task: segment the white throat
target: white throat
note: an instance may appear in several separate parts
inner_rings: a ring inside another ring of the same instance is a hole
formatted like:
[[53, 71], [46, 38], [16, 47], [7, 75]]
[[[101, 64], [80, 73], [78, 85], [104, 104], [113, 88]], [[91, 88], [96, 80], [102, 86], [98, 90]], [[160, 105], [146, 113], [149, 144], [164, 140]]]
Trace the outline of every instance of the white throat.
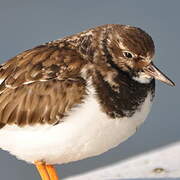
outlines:
[[151, 82], [152, 78], [152, 77], [148, 75], [143, 72], [140, 72], [138, 78], [137, 76], [133, 76], [133, 78], [132, 79], [138, 82], [143, 84], [147, 84]]

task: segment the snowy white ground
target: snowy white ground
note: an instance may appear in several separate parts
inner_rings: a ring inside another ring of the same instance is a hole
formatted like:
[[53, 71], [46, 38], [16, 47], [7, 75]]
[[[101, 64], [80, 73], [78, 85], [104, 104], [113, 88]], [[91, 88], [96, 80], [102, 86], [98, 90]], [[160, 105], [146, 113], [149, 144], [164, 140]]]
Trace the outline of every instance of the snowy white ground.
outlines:
[[136, 179], [149, 179], [153, 178], [158, 179], [163, 178], [160, 180], [167, 180], [176, 178], [180, 180], [180, 141], [179, 143], [175, 143], [159, 149], [146, 153], [137, 156], [116, 164], [86, 173], [86, 174], [66, 178], [66, 180], [105, 180]]

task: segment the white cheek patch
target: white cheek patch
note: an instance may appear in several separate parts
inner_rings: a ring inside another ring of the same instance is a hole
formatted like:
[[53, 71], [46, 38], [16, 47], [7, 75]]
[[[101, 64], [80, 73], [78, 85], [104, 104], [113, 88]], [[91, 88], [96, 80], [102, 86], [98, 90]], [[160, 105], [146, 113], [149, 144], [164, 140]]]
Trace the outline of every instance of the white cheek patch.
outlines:
[[153, 78], [152, 77], [148, 75], [143, 72], [141, 72], [140, 71], [139, 76], [134, 76], [132, 79], [140, 83], [145, 84], [150, 83], [150, 82]]
[[4, 80], [5, 79], [0, 79], [0, 85]]

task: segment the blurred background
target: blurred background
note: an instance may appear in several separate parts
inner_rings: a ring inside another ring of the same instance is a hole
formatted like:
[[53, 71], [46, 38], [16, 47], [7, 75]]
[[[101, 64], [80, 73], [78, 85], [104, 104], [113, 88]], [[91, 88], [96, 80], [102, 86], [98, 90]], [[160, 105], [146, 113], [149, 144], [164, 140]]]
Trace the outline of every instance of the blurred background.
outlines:
[[[63, 0], [0, 0], [0, 61], [1, 63], [22, 51], [45, 42], [53, 40], [82, 31], [89, 28], [99, 25], [111, 23], [122, 24], [127, 24], [140, 27], [150, 34], [154, 40], [156, 48], [155, 64], [173, 80], [176, 84], [175, 88], [170, 87], [157, 81], [156, 96], [152, 110], [145, 123], [134, 136], [114, 149], [100, 156], [64, 165], [57, 166], [61, 178], [65, 179], [77, 175], [89, 172], [119, 163], [131, 157], [160, 148], [167, 146], [175, 142], [180, 141], [180, 114], [179, 116], [180, 106], [180, 59], [179, 55], [180, 51], [180, 10], [180, 0], [175, 0], [171, 1], [167, 0], [153, 0], [149, 1], [139, 0], [103, 0], [99, 1], [95, 0], [75, 0], [73, 1]], [[26, 180], [39, 179], [39, 175], [33, 166], [22, 161], [19, 161], [14, 157], [3, 151], [0, 151], [0, 179]]]

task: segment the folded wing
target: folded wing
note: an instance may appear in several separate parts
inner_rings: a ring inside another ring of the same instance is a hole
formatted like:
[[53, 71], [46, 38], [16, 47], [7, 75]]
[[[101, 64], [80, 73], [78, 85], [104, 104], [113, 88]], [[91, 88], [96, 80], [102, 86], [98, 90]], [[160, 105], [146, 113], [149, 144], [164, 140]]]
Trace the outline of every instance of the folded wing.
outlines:
[[80, 76], [80, 72], [85, 63], [85, 62], [75, 50], [64, 47], [60, 47], [57, 45], [45, 44], [26, 51], [16, 56], [5, 63], [0, 68], [0, 77], [1, 81], [0, 90], [0, 128], [8, 124], [15, 124], [19, 126], [39, 124], [55, 124], [61, 122], [71, 109], [73, 107], [79, 104], [81, 104], [86, 94], [86, 84], [84, 79]]

